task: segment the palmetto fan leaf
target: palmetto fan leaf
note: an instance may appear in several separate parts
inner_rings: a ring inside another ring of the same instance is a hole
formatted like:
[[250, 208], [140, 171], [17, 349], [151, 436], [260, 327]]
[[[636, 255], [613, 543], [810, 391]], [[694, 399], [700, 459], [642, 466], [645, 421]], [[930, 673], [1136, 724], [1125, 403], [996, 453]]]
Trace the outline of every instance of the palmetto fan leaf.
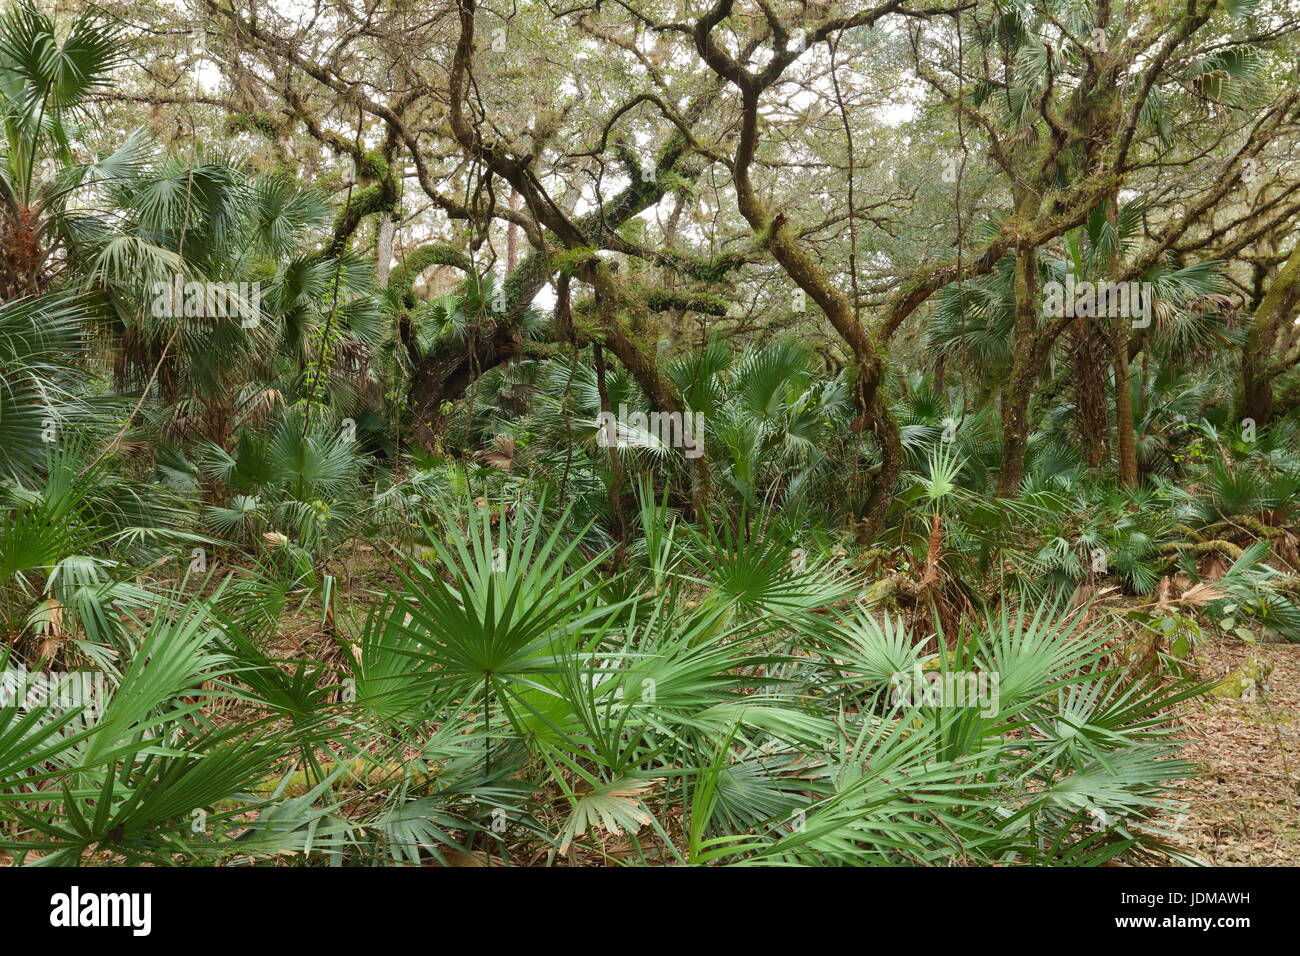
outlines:
[[921, 647], [900, 619], [888, 614], [878, 616], [859, 603], [851, 614], [839, 621], [829, 622], [819, 619], [812, 622], [807, 637], [815, 640], [814, 648], [833, 657], [837, 663], [827, 686], [839, 686], [848, 691], [879, 691], [888, 687], [893, 675], [910, 673], [924, 656]]
[[611, 614], [615, 607], [600, 602], [601, 588], [588, 585], [586, 578], [603, 556], [584, 561], [576, 557], [577, 539], [563, 533], [563, 519], [543, 537], [541, 514], [512, 521], [501, 515], [494, 534], [487, 509], [471, 507], [467, 531], [449, 527], [450, 544], [434, 539], [434, 547], [452, 581], [447, 582], [433, 569], [410, 561], [400, 570], [406, 589], [390, 596], [382, 609], [392, 646], [399, 650], [415, 643], [411, 656], [437, 665], [437, 681], [452, 683], [462, 695], [475, 695], [480, 688], [511, 692], [527, 686], [546, 690], [538, 679], [554, 670], [553, 656], [571, 651], [587, 629]]
[[[214, 727], [201, 714], [197, 700], [210, 695], [199, 686], [223, 675], [224, 657], [208, 648], [214, 622], [202, 601], [188, 605], [162, 607], [130, 655], [106, 701], [98, 700], [102, 712], [59, 717], [51, 726], [73, 730], [52, 747], [52, 736], [25, 717], [18, 724], [0, 707], [0, 727], [20, 736], [19, 746], [26, 746], [25, 760], [0, 756], [5, 772], [0, 812], [10, 812], [31, 830], [27, 838], [10, 845], [17, 850], [40, 850], [42, 865], [74, 863], [91, 850], [105, 850], [135, 861], [167, 862], [175, 852], [190, 852], [191, 812], [212, 810], [219, 802], [254, 789], [288, 752], [289, 740], [267, 735], [256, 722]], [[39, 791], [23, 785], [55, 767], [62, 771], [62, 787], [56, 791]], [[233, 809], [213, 814], [214, 824], [234, 815]], [[218, 842], [229, 848], [236, 846], [228, 840]]]
[[284, 176], [266, 176], [253, 180], [248, 213], [252, 233], [259, 249], [267, 255], [279, 259], [287, 258], [297, 250], [304, 237], [313, 231], [323, 228], [328, 223], [328, 208], [322, 197], [315, 192], [303, 190], [294, 180]]
[[1255, 47], [1240, 45], [1216, 51], [1192, 64], [1188, 72], [1191, 82], [1202, 96], [1216, 103], [1239, 108], [1258, 106], [1265, 101], [1267, 94], [1262, 82], [1267, 70], [1266, 60]]
[[734, 609], [744, 615], [777, 616], [832, 604], [852, 593], [853, 587], [830, 562], [808, 553], [795, 542], [766, 525], [766, 514], [734, 526], [724, 523], [709, 523], [703, 532], [691, 531], [698, 546], [688, 559], [692, 567], [692, 578], [713, 590], [712, 600], [721, 608]]
[[42, 463], [61, 426], [77, 416], [81, 402], [72, 387], [71, 377], [84, 347], [83, 332], [98, 314], [97, 303], [91, 298], [55, 294], [0, 304], [0, 475], [29, 476]]
[[936, 303], [925, 332], [927, 346], [937, 354], [955, 356], [976, 368], [1001, 368], [1010, 358], [1014, 311], [1011, 262], [1002, 259], [991, 275], [946, 286], [936, 297]]
[[637, 833], [641, 828], [652, 824], [654, 818], [642, 801], [643, 795], [651, 786], [643, 781], [620, 780], [600, 783], [573, 796], [571, 809], [560, 836], [559, 851], [566, 854], [573, 840], [592, 830], [598, 829], [613, 837]]
[[237, 232], [239, 222], [248, 207], [249, 191], [235, 169], [218, 163], [182, 164], [177, 158], [169, 158], [152, 174], [119, 195], [119, 201], [134, 214], [137, 224], [145, 233], [177, 240], [184, 232], [186, 260], [202, 264], [220, 255]]
[[[987, 797], [967, 781], [978, 774], [982, 761], [935, 761], [939, 729], [934, 724], [908, 729], [904, 721], [867, 721], [845, 728], [829, 753], [829, 764], [812, 803], [772, 831], [770, 841], [750, 862], [761, 864], [812, 864], [829, 859], [853, 865], [892, 865], [942, 860], [960, 849], [950, 835], [964, 829], [959, 816], [988, 805]], [[905, 794], [898, 783], [907, 780]], [[936, 827], [935, 816], [944, 823]]]
[[249, 539], [261, 520], [266, 519], [258, 496], [235, 495], [228, 506], [208, 506], [204, 513], [206, 522], [215, 532], [223, 537], [245, 541]]
[[110, 152], [104, 152], [88, 163], [63, 166], [57, 173], [55, 182], [56, 194], [62, 197], [77, 188], [103, 187], [109, 195], [125, 195], [129, 193], [130, 183], [141, 180], [157, 160], [158, 148], [143, 130], [134, 130], [127, 134], [124, 140]]
[[354, 484], [358, 466], [356, 449], [341, 430], [320, 424], [305, 429], [297, 415], [286, 415], [274, 432], [266, 449], [271, 480], [275, 486], [293, 490], [296, 496], [324, 496], [341, 494]]
[[192, 280], [195, 276], [186, 269], [184, 261], [176, 251], [137, 235], [103, 234], [88, 237], [82, 252], [94, 254], [87, 264], [86, 276], [87, 282], [105, 284], [115, 283], [122, 277], [134, 277], [139, 283], [139, 288], [151, 293], [160, 283], [169, 287], [178, 274]]
[[72, 161], [68, 124], [80, 109], [87, 94], [106, 83], [114, 66], [123, 58], [119, 29], [89, 10], [81, 15], [61, 42], [57, 37], [53, 20], [26, 1], [10, 8], [0, 19], [0, 108], [4, 115], [3, 166], [0, 170], [0, 193], [10, 214], [23, 215], [34, 206], [43, 186], [34, 174], [43, 154], [52, 153], [64, 164]]
[[705, 347], [688, 355], [668, 362], [665, 369], [667, 375], [677, 386], [688, 408], [702, 412], [707, 416], [713, 412], [722, 394], [720, 379], [733, 365], [735, 360], [732, 350], [725, 341], [713, 337]]
[[29, 3], [22, 3], [10, 9], [0, 21], [0, 69], [11, 71], [22, 79], [27, 87], [31, 105], [57, 111], [71, 109], [80, 105], [88, 93], [108, 83], [115, 68], [124, 58], [121, 26], [103, 21], [89, 10], [77, 19], [61, 42], [56, 36], [53, 20]]

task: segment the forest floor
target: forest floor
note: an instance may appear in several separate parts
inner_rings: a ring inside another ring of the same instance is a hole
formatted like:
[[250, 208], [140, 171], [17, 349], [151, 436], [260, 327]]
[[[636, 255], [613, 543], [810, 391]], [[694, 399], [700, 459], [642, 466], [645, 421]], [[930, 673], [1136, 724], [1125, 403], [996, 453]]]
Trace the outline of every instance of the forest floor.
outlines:
[[1190, 855], [1215, 866], [1294, 865], [1300, 858], [1300, 644], [1269, 643], [1252, 646], [1231, 639], [1208, 641], [1196, 650], [1202, 678], [1211, 679], [1231, 673], [1254, 659], [1273, 667], [1253, 701], [1207, 696], [1189, 703], [1182, 735], [1189, 741], [1182, 755], [1204, 769], [1203, 774], [1187, 783], [1188, 812], [1176, 824], [1174, 843]]

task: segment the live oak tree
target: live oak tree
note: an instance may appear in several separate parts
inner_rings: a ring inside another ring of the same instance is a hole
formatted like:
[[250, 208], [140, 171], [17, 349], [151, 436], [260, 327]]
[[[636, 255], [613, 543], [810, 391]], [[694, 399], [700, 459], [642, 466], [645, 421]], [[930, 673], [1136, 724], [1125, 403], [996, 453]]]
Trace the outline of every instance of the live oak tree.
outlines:
[[[311, 162], [344, 169], [336, 188], [344, 202], [325, 255], [359, 243], [381, 257], [417, 440], [434, 445], [444, 431], [446, 411], [486, 370], [525, 356], [608, 350], [658, 409], [682, 410], [683, 400], [663, 373], [659, 342], [698, 342], [727, 330], [806, 329], [832, 346], [827, 362], [850, 369], [858, 428], [876, 449], [859, 514], [870, 537], [892, 498], [902, 456], [889, 381], [890, 357], [914, 352], [915, 325], [937, 292], [1003, 276], [1011, 321], [1006, 372], [997, 386], [1002, 448], [999, 494], [1018, 489], [1042, 376], [1060, 357], [1067, 364], [1091, 464], [1112, 439], [1122, 482], [1137, 480], [1132, 371], [1161, 336], [1161, 300], [1155, 329], [1135, 329], [1126, 316], [1044, 316], [1041, 288], [1052, 266], [1090, 247], [1097, 281], [1165, 283], [1191, 258], [1219, 262], [1223, 291], [1239, 285], [1242, 268], [1262, 270], [1247, 310], [1257, 315], [1242, 362], [1243, 413], [1267, 421], [1270, 383], [1293, 366], [1285, 270], [1297, 177], [1281, 159], [1295, 130], [1296, 100], [1286, 59], [1295, 25], [1284, 13], [1245, 3], [1196, 2], [1153, 8], [1141, 3], [884, 3], [864, 9], [808, 3], [625, 4], [576, 8], [327, 4], [297, 14], [265, 3], [206, 0], [195, 10], [225, 81], [220, 98], [201, 94], [279, 163]], [[420, 334], [421, 282], [478, 284], [489, 271], [499, 276], [462, 333], [449, 339]], [[557, 303], [551, 331], [540, 342], [529, 311], [548, 284]], [[923, 138], [900, 146], [894, 163], [870, 152], [900, 128]], [[1199, 297], [1200, 306], [1240, 307], [1226, 291]], [[896, 108], [905, 118], [882, 128], [879, 110]], [[936, 220], [923, 241], [916, 223], [930, 214]], [[881, 70], [906, 78], [902, 91]], [[399, 265], [387, 273], [390, 242]]]

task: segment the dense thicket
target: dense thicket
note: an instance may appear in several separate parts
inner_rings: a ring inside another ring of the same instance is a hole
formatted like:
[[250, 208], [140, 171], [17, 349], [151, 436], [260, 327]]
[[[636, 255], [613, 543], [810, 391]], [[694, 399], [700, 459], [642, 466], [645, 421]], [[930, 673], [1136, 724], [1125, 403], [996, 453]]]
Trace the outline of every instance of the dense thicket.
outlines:
[[[14, 862], [507, 862], [1065, 864], [1182, 859], [1165, 828], [1179, 810], [1178, 705], [1201, 692], [1195, 650], [1204, 639], [1300, 641], [1300, 175], [1296, 13], [1285, 4], [1242, 0], [981, 0], [971, 3], [656, 0], [582, 5], [184, 0], [70, 9], [11, 5], [0, 26], [0, 628], [0, 856]], [[57, 675], [91, 674], [90, 694]]]

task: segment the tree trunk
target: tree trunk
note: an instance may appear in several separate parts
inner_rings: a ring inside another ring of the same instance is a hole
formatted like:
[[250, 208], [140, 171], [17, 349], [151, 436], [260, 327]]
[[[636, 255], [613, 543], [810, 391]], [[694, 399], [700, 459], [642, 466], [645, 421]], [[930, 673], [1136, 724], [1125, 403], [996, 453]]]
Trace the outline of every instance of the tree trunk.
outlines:
[[[507, 241], [506, 264], [507, 274], [513, 272], [518, 265], [519, 257], [519, 226], [513, 222], [509, 222], [507, 229]], [[510, 211], [517, 212], [520, 207], [520, 195], [518, 191], [512, 188], [509, 200]]]
[[881, 392], [877, 389], [872, 400], [872, 409], [867, 423], [881, 447], [882, 466], [872, 485], [860, 519], [858, 538], [861, 543], [869, 544], [875, 541], [883, 530], [884, 523], [903, 464], [901, 433], [895, 420], [885, 403]]
[[1118, 457], [1118, 475], [1121, 486], [1134, 487], [1138, 481], [1135, 428], [1132, 404], [1129, 355], [1129, 327], [1126, 320], [1121, 318], [1116, 321], [1114, 360], [1116, 424], [1116, 442]]
[[463, 346], [448, 346], [421, 358], [412, 368], [407, 403], [414, 420], [413, 441], [424, 450], [435, 450], [446, 427], [445, 405], [462, 397], [470, 386], [487, 369], [518, 360], [522, 356], [523, 334], [517, 327], [503, 325], [476, 339], [470, 349]]
[[1023, 477], [1027, 444], [1031, 428], [1028, 412], [1042, 357], [1044, 335], [1038, 329], [1039, 300], [1036, 249], [1032, 247], [1019, 247], [1016, 252], [1015, 275], [1015, 333], [1012, 368], [1001, 396], [1002, 428], [1002, 453], [997, 488], [998, 497], [1014, 497], [1018, 492]]
[[[636, 382], [654, 409], [663, 412], [686, 414], [688, 410], [672, 382], [662, 373], [653, 350], [643, 347], [625, 328], [622, 316], [626, 314], [646, 319], [644, 305], [625, 294], [621, 284], [607, 263], [597, 260], [583, 269], [583, 277], [595, 290], [605, 345], [616, 357]], [[690, 459], [693, 479], [691, 499], [695, 516], [704, 517], [711, 492], [711, 481], [708, 470], [708, 457], [706, 452], [699, 457]]]
[[1090, 469], [1099, 469], [1104, 461], [1109, 419], [1107, 404], [1105, 367], [1106, 337], [1093, 318], [1084, 318], [1073, 327], [1070, 339], [1073, 397], [1080, 436], [1084, 447], [1086, 461]]
[[[614, 560], [616, 570], [621, 568], [628, 543], [628, 530], [625, 515], [623, 496], [624, 473], [616, 441], [610, 441], [607, 448], [611, 462], [613, 475], [610, 495], [618, 539]], [[612, 414], [606, 383], [606, 369], [601, 345], [596, 342], [593, 346], [593, 356], [595, 364], [599, 404], [602, 415]]]
[[1269, 423], [1274, 412], [1273, 379], [1292, 364], [1290, 352], [1277, 358], [1274, 354], [1283, 324], [1293, 320], [1292, 312], [1300, 296], [1300, 241], [1295, 246], [1256, 310], [1242, 354], [1242, 394], [1241, 417], [1253, 419], [1257, 427]]
[[[1129, 348], [1131, 327], [1129, 318], [1116, 315], [1114, 333], [1114, 374], [1116, 426], [1116, 442], [1119, 481], [1122, 487], [1135, 487], [1138, 480], [1134, 412], [1132, 401]], [[1106, 214], [1117, 235], [1119, 231], [1117, 195], [1112, 193], [1106, 200]], [[1122, 272], [1118, 245], [1112, 254], [1107, 273], [1109, 280], [1118, 280]], [[1147, 297], [1148, 310], [1154, 305]]]
[[379, 219], [376, 247], [375, 287], [380, 290], [387, 286], [393, 255], [393, 244], [396, 224], [391, 215], [382, 213]]

